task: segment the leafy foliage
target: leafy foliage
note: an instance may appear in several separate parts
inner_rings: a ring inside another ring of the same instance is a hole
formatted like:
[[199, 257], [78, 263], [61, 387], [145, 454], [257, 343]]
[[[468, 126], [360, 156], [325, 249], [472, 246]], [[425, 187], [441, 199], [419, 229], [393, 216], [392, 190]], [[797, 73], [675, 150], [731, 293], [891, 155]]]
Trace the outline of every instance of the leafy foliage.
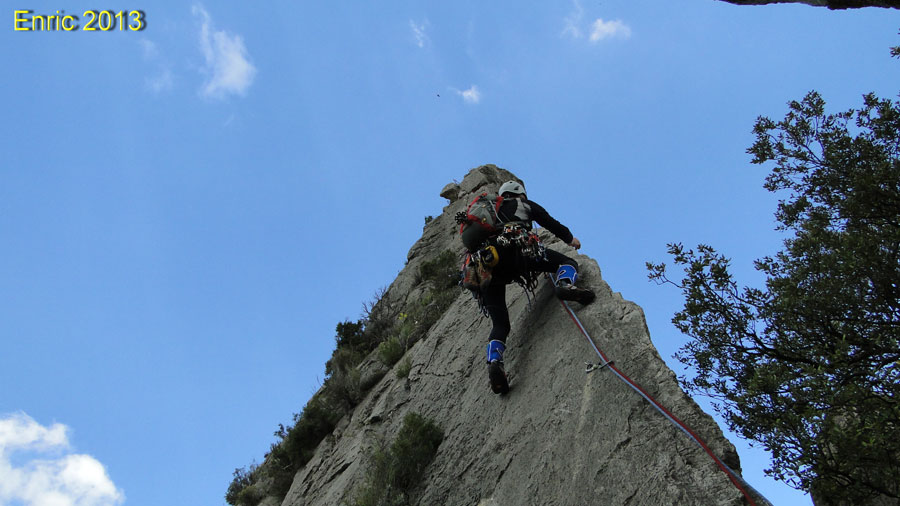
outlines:
[[331, 358], [326, 364], [326, 375], [330, 376], [338, 371], [349, 369], [359, 364], [372, 347], [371, 341], [365, 332], [365, 320], [360, 320], [356, 322], [345, 321], [336, 325], [336, 348]]
[[433, 459], [439, 446], [443, 439], [443, 431], [433, 422], [416, 413], [408, 413], [404, 418], [403, 424], [394, 442], [388, 449], [377, 447], [372, 454], [364, 486], [356, 494], [352, 506], [407, 506], [412, 504], [410, 494], [416, 485], [424, 476], [424, 471]]
[[237, 506], [255, 506], [264, 498], [260, 496], [258, 488], [253, 483], [255, 474], [258, 468], [256, 465], [251, 465], [249, 470], [245, 468], [235, 469], [232, 482], [229, 486], [225, 498], [227, 503]]
[[394, 365], [404, 355], [406, 348], [401, 342], [399, 337], [393, 336], [384, 341], [378, 346], [377, 351], [379, 360], [385, 365], [389, 367]]
[[318, 445], [334, 428], [344, 413], [329, 403], [327, 396], [320, 393], [311, 398], [301, 413], [294, 415], [294, 425], [289, 428], [279, 425], [279, 430], [274, 434], [281, 440], [272, 445], [267, 461], [274, 484], [272, 493], [282, 498], [286, 495], [292, 483], [295, 473], [311, 459]]
[[396, 377], [401, 378], [406, 378], [408, 377], [412, 367], [412, 362], [410, 357], [406, 357], [397, 367], [395, 373]]
[[900, 498], [900, 288], [900, 104], [866, 94], [862, 109], [826, 115], [824, 99], [813, 91], [800, 102], [792, 102], [784, 120], [776, 122], [761, 116], [753, 129], [757, 139], [749, 150], [756, 165], [774, 161], [775, 167], [764, 183], [767, 190], [788, 194], [775, 211], [780, 230], [790, 233], [781, 252], [757, 261], [755, 268], [766, 275], [766, 289], [740, 288], [729, 272], [729, 260], [705, 244], [686, 251], [681, 244], [668, 245], [677, 265], [683, 266], [685, 277], [677, 283], [668, 279], [665, 265], [648, 263], [651, 279], [681, 287], [686, 305], [672, 320], [678, 329], [692, 338], [675, 357], [697, 371], [684, 385], [690, 390], [712, 396], [731, 429], [762, 444], [773, 454], [773, 476], [829, 502], [863, 504], [879, 495]]
[[456, 253], [450, 250], [445, 250], [432, 260], [424, 262], [420, 267], [418, 273], [419, 281], [432, 284], [436, 290], [442, 290], [458, 286], [460, 272], [459, 265], [459, 259]]

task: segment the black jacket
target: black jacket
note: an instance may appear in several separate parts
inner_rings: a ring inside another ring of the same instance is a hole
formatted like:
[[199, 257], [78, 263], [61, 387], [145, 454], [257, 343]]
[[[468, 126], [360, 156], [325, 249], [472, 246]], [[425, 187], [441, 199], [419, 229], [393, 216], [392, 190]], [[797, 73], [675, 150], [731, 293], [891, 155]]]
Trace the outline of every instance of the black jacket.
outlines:
[[536, 222], [541, 226], [547, 229], [566, 244], [572, 243], [573, 235], [567, 227], [563, 225], [555, 219], [541, 206], [534, 202], [527, 199], [522, 200], [510, 198], [503, 201], [498, 211], [498, 217], [502, 223], [517, 222], [522, 222], [530, 231], [532, 227], [532, 221]]

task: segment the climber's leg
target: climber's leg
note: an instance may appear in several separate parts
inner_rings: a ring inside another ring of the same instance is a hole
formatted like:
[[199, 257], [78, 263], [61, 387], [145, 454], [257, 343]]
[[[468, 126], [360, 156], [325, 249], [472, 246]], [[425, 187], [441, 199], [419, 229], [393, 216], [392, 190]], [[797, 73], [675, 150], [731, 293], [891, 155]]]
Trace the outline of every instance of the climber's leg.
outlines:
[[577, 301], [583, 304], [588, 304], [594, 300], [595, 296], [591, 290], [586, 288], [580, 288], [575, 286], [578, 276], [578, 263], [573, 259], [559, 252], [548, 249], [546, 251], [546, 260], [542, 260], [538, 261], [533, 264], [533, 270], [541, 272], [547, 272], [555, 275], [556, 283], [555, 289], [557, 297], [563, 300]]
[[490, 335], [490, 340], [495, 341], [504, 342], [510, 331], [511, 327], [505, 295], [506, 289], [506, 284], [495, 280], [484, 291], [482, 295], [482, 302], [492, 321], [493, 326]]
[[488, 312], [493, 324], [487, 349], [487, 356], [489, 379], [492, 391], [499, 394], [508, 392], [509, 386], [503, 363], [503, 354], [505, 350], [505, 340], [509, 333], [511, 327], [505, 297], [506, 284], [501, 282], [493, 282], [483, 293], [483, 303]]

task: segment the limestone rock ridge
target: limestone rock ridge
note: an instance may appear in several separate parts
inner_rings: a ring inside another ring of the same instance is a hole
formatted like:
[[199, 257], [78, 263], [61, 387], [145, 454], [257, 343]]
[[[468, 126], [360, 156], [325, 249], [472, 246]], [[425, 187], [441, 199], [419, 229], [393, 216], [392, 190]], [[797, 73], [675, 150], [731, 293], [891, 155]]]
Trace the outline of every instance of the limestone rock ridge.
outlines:
[[[510, 285], [507, 292], [512, 327], [505, 359], [512, 389], [505, 397], [490, 393], [484, 351], [491, 324], [479, 311], [471, 295], [462, 290], [427, 333], [405, 353], [411, 367], [405, 379], [390, 372], [384, 375], [318, 447], [312, 459], [298, 472], [281, 506], [350, 505], [353, 492], [365, 479], [368, 451], [379, 441], [390, 441], [396, 434], [406, 413], [417, 412], [435, 421], [444, 431], [444, 438], [421, 483], [412, 491], [411, 504], [463, 506], [579, 505], [742, 505], [747, 501], [712, 458], [607, 369], [585, 373], [585, 363], [598, 361], [595, 353], [555, 297], [549, 280], [540, 283], [531, 305], [518, 285]], [[738, 454], [713, 419], [686, 395], [652, 343], [642, 309], [609, 288], [597, 262], [544, 233], [545, 244], [575, 257], [581, 265], [581, 284], [592, 287], [598, 298], [590, 305], [571, 304], [598, 346], [626, 373], [695, 431], [728, 466], [740, 473]], [[463, 258], [454, 215], [481, 191], [495, 191], [500, 183], [517, 177], [491, 164], [472, 169], [460, 183], [449, 184], [439, 191], [449, 201], [440, 215], [426, 223], [422, 237], [409, 250], [407, 263], [382, 297], [399, 305], [424, 296], [418, 268], [448, 249]], [[262, 504], [278, 504], [270, 496]]]

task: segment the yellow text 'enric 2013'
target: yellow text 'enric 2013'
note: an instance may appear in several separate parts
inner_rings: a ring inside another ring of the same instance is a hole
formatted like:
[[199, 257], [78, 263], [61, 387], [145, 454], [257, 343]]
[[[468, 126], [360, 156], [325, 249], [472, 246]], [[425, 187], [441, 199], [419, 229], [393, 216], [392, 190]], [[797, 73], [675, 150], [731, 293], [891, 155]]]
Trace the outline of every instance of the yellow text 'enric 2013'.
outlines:
[[115, 12], [107, 10], [88, 10], [83, 12], [81, 16], [67, 14], [62, 10], [57, 10], [55, 14], [42, 15], [36, 14], [31, 10], [14, 10], [14, 31], [99, 31], [103, 32], [114, 31], [140, 31], [146, 28], [146, 14], [140, 10], [121, 11]]

